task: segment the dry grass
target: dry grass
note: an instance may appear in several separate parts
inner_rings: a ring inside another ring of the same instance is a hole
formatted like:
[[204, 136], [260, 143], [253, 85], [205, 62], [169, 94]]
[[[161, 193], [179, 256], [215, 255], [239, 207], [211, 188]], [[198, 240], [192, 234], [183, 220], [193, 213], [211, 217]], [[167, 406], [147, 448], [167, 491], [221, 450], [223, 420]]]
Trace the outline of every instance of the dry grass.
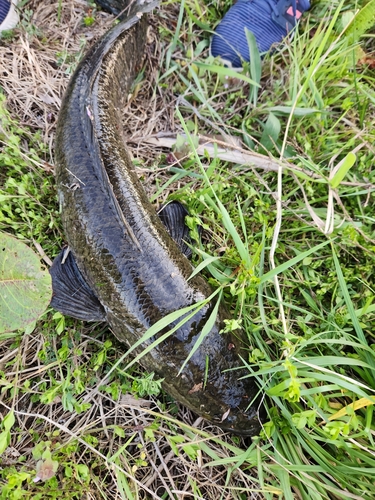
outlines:
[[[101, 12], [96, 15], [97, 21], [93, 27], [89, 28], [83, 26], [82, 20], [89, 10], [87, 3], [83, 0], [61, 2], [61, 18], [59, 22], [57, 15], [59, 7], [59, 2], [48, 2], [32, 1], [27, 4], [27, 10], [33, 12], [31, 20], [22, 19], [22, 28], [17, 30], [17, 35], [10, 43], [5, 40], [1, 42], [0, 51], [0, 66], [2, 70], [1, 85], [7, 96], [8, 107], [13, 116], [17, 117], [22, 125], [29, 127], [33, 131], [39, 131], [45, 143], [50, 145], [51, 163], [53, 158], [53, 145], [55, 126], [63, 94], [67, 85], [71, 71], [71, 67], [75, 57], [80, 54], [95, 40], [109, 28], [113, 20], [112, 16]], [[33, 33], [35, 29], [41, 33], [43, 37], [34, 37]]]
[[[23, 336], [17, 348], [11, 341], [2, 341], [0, 355], [1, 362], [0, 369], [5, 371], [7, 381], [12, 390], [14, 397], [8, 398], [5, 393], [0, 397], [1, 413], [4, 417], [11, 406], [14, 410], [17, 424], [12, 444], [3, 455], [0, 462], [2, 467], [19, 466], [22, 457], [22, 469], [35, 470], [36, 462], [32, 453], [35, 445], [52, 439], [52, 450], [61, 458], [57, 478], [62, 486], [63, 498], [93, 499], [97, 498], [116, 499], [121, 498], [118, 486], [118, 473], [129, 479], [133, 492], [138, 491], [136, 498], [166, 498], [184, 499], [192, 497], [192, 485], [197, 484], [202, 495], [193, 498], [236, 498], [235, 494], [228, 493], [233, 488], [249, 491], [249, 495], [254, 486], [248, 473], [238, 469], [227, 485], [227, 470], [223, 467], [205, 467], [211, 460], [209, 455], [199, 452], [197, 460], [190, 460], [181, 447], [178, 457], [171, 448], [171, 442], [177, 433], [185, 437], [182, 443], [194, 445], [209, 441], [209, 449], [220, 458], [230, 457], [232, 453], [226, 447], [226, 442], [234, 444], [230, 438], [223, 437], [218, 429], [213, 428], [184, 408], [180, 408], [176, 419], [171, 418], [155, 401], [136, 398], [130, 395], [122, 395], [116, 400], [110, 395], [98, 390], [103, 384], [100, 378], [81, 394], [80, 403], [88, 403], [92, 406], [82, 414], [64, 410], [60, 396], [54, 398], [52, 404], [33, 403], [33, 396], [43, 394], [42, 385], [52, 380], [63, 381], [68, 374], [65, 364], [58, 360], [41, 362], [39, 358], [47, 349], [52, 356], [62, 347], [58, 336], [50, 337], [46, 348], [46, 334], [34, 333]], [[95, 343], [101, 346], [101, 340], [93, 340], [87, 327], [82, 330], [79, 340], [73, 341], [79, 325], [70, 329], [74, 351], [80, 352], [75, 358], [66, 360], [71, 372], [89, 370], [90, 360], [95, 353]], [[68, 463], [88, 465], [93, 477], [86, 492], [80, 497], [70, 497], [68, 491], [64, 491], [64, 466]], [[144, 437], [144, 428], [154, 427], [154, 439]], [[30, 385], [30, 389], [26, 394], [23, 387], [26, 380]], [[71, 443], [76, 443], [68, 455], [66, 451]], [[138, 467], [138, 460], [145, 460], [147, 464]], [[106, 330], [102, 330], [98, 336], [108, 336]], [[214, 437], [221, 438], [215, 444]]]

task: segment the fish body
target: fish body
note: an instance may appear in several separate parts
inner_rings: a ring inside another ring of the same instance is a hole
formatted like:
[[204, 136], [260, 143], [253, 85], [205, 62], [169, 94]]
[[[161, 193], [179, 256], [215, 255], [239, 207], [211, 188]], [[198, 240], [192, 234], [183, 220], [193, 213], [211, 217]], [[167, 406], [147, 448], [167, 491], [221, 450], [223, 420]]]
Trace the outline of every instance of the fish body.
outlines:
[[118, 15], [122, 13], [128, 6], [131, 2], [131, 0], [95, 0], [95, 3], [99, 5], [102, 9], [111, 13], [115, 15]]
[[[58, 193], [64, 229], [71, 252], [67, 258], [60, 254], [51, 269], [54, 295], [52, 305], [62, 312], [81, 319], [107, 321], [116, 338], [132, 347], [151, 326], [171, 313], [205, 300], [213, 293], [210, 287], [199, 274], [190, 279], [193, 267], [170, 235], [151, 205], [135, 172], [122, 137], [120, 112], [142, 63], [146, 41], [147, 19], [143, 14], [155, 7], [154, 3], [137, 6], [135, 13], [114, 27], [92, 47], [75, 72], [64, 97], [57, 125], [55, 162]], [[221, 333], [229, 316], [224, 307], [220, 306], [211, 330], [179, 374], [182, 365], [193, 348], [215, 304], [207, 303], [182, 325], [178, 326], [180, 318], [138, 348], [135, 353], [141, 352], [160, 335], [173, 328], [177, 328], [168, 338], [155, 347], [140, 360], [143, 366], [164, 379], [163, 386], [175, 399], [203, 417], [227, 430], [244, 435], [254, 435], [259, 431], [258, 406], [255, 402], [258, 389], [252, 378], [240, 379], [249, 374], [238, 355], [246, 356], [241, 334]]]

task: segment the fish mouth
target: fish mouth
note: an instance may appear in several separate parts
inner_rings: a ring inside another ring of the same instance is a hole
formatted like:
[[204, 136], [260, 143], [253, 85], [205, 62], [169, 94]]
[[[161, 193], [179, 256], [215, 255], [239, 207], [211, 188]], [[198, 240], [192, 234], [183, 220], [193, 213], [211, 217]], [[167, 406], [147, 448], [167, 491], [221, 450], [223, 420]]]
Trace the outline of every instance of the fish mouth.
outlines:
[[239, 412], [241, 413], [229, 413], [225, 420], [217, 424], [223, 431], [238, 435], [244, 437], [253, 437], [258, 436], [262, 428], [262, 422], [264, 422], [264, 410], [260, 404], [258, 408], [253, 408], [251, 412], [247, 413]]
[[253, 421], [247, 425], [245, 424], [242, 428], [234, 424], [233, 428], [231, 425], [226, 426], [222, 424], [219, 425], [221, 430], [233, 434], [243, 437], [254, 437], [258, 436], [262, 428], [261, 421], [259, 420], [256, 422]]

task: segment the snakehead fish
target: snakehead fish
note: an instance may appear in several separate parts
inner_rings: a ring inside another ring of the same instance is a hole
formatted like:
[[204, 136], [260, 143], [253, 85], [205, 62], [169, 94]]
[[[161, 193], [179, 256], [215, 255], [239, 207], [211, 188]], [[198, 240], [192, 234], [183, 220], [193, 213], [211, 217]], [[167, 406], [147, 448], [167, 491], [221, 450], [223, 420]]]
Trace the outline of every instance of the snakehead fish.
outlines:
[[223, 429], [243, 435], [255, 435], [259, 430], [258, 405], [256, 399], [258, 388], [244, 367], [239, 355], [247, 359], [242, 334], [221, 333], [229, 316], [223, 306], [219, 307], [211, 329], [180, 373], [180, 369], [194, 346], [208, 318], [214, 318], [215, 304], [205, 301], [213, 293], [210, 287], [199, 274], [190, 279], [193, 267], [175, 240], [185, 239], [184, 212], [178, 204], [168, 204], [159, 217], [149, 201], [135, 172], [122, 137], [120, 112], [142, 63], [146, 40], [147, 21], [145, 13], [155, 7], [156, 2], [137, 6], [134, 12], [104, 35], [87, 53], [69, 83], [58, 119], [56, 138], [56, 178], [63, 225], [70, 251], [61, 253], [55, 260], [51, 269], [53, 284], [52, 306], [66, 315], [89, 321], [106, 321], [117, 338], [130, 346], [134, 345], [152, 325], [173, 312], [203, 301], [203, 306], [194, 314], [186, 315], [187, 320], [182, 326], [180, 318], [143, 343], [135, 352], [141, 352], [161, 335], [174, 328], [174, 332], [141, 358], [142, 365], [164, 379], [163, 388], [179, 402]]

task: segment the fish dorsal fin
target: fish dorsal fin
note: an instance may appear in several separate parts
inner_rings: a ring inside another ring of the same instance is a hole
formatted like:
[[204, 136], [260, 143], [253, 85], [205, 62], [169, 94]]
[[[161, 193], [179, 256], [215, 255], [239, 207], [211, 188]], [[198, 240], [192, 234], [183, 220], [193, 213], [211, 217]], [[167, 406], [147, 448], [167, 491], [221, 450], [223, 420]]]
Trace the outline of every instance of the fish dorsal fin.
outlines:
[[105, 321], [106, 317], [105, 310], [94, 293], [86, 282], [79, 269], [72, 253], [69, 249], [63, 249], [60, 253], [54, 260], [50, 270], [49, 269], [52, 279], [53, 294], [51, 302], [51, 306], [63, 314], [82, 320], [89, 321]]
[[185, 207], [179, 201], [172, 201], [164, 206], [162, 206], [158, 212], [158, 216], [172, 238], [176, 243], [182, 252], [187, 258], [191, 258], [192, 252], [188, 245], [193, 243], [191, 238], [189, 229], [185, 222], [185, 217], [189, 215]]

